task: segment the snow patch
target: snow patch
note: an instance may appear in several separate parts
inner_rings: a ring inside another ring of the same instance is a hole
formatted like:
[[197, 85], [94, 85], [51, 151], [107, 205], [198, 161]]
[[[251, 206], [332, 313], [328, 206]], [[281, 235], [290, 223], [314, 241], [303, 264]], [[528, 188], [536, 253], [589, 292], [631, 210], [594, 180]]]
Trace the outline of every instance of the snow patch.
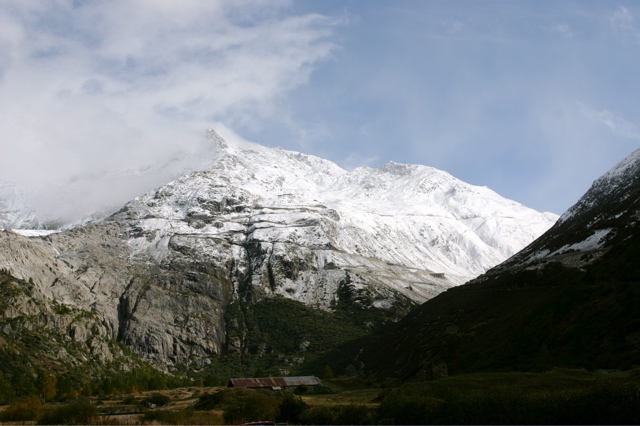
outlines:
[[[10, 230], [14, 232], [17, 234], [28, 237], [40, 237], [49, 235], [55, 233], [59, 232], [61, 231], [55, 230], [23, 229], [12, 229]], [[0, 231], [4, 231], [4, 229], [0, 229]]]
[[602, 247], [606, 239], [606, 236], [613, 230], [610, 228], [608, 229], [600, 229], [596, 231], [590, 236], [584, 240], [580, 242], [565, 246], [555, 251], [552, 255], [561, 254], [567, 252], [571, 250], [584, 251], [596, 250]]

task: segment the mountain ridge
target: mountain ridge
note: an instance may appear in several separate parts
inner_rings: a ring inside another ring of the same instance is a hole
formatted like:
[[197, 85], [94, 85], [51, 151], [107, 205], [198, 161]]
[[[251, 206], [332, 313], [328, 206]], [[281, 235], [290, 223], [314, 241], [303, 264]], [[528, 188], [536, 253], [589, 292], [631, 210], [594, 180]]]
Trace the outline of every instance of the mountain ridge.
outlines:
[[[587, 263], [600, 255], [612, 245], [628, 237], [634, 230], [637, 223], [640, 219], [636, 207], [636, 200], [640, 193], [640, 148], [622, 160], [595, 181], [587, 192], [571, 207], [567, 210], [549, 230], [506, 262], [497, 266], [497, 270], [505, 267], [524, 266], [542, 258], [552, 258], [568, 265], [579, 265]], [[577, 254], [583, 251], [591, 252], [591, 258], [581, 260]], [[610, 215], [613, 210], [616, 215]]]

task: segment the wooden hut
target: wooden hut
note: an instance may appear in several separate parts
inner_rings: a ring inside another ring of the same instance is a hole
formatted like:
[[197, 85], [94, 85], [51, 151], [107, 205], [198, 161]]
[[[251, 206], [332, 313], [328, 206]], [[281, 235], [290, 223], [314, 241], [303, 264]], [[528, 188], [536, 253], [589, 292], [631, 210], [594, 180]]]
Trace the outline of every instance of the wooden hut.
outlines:
[[298, 377], [281, 377], [259, 378], [238, 378], [229, 380], [228, 387], [242, 388], [270, 389], [275, 390], [293, 390], [301, 386], [305, 386], [311, 389], [311, 388], [323, 385], [320, 379], [314, 376], [300, 376]]

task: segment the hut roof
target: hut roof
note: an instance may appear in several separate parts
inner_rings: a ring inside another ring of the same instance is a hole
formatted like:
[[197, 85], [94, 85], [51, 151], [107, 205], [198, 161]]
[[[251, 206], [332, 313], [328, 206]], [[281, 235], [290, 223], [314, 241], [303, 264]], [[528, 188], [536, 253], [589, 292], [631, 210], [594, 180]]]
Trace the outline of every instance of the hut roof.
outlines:
[[260, 378], [242, 378], [230, 379], [228, 386], [231, 387], [242, 387], [251, 388], [280, 387], [282, 388], [303, 385], [309, 386], [320, 385], [321, 381], [315, 376], [302, 376], [298, 377], [282, 377]]

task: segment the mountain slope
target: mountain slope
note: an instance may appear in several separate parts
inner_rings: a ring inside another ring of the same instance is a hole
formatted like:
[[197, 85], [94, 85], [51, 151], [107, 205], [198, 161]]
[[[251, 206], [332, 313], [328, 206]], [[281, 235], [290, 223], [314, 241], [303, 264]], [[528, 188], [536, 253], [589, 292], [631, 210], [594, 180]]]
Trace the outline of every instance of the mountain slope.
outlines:
[[586, 251], [593, 257], [597, 257], [611, 247], [625, 240], [635, 233], [640, 214], [637, 207], [640, 194], [640, 149], [630, 155], [593, 183], [588, 192], [558, 220], [554, 227], [516, 255], [500, 266], [500, 268], [528, 264], [544, 257], [548, 261], [553, 259], [569, 265], [579, 265], [585, 262], [580, 260]]
[[[422, 305], [367, 348], [360, 357], [368, 371], [385, 376], [427, 378], [433, 365], [445, 362], [452, 373], [485, 370], [514, 370], [545, 369], [554, 366], [597, 368], [629, 368], [640, 363], [640, 271], [637, 260], [640, 250], [640, 151], [636, 151], [595, 182], [589, 191], [546, 233], [514, 257], [469, 283], [447, 291]], [[393, 350], [382, 353], [375, 348], [387, 339], [395, 339]]]
[[[390, 163], [378, 169], [361, 168], [348, 172], [320, 158], [238, 141], [229, 143], [211, 131], [212, 141], [217, 144], [217, 158], [209, 170], [191, 173], [134, 200], [107, 219], [63, 232], [30, 239], [9, 231], [0, 233], [0, 265], [22, 280], [31, 278], [41, 293], [70, 307], [90, 311], [105, 325], [112, 338], [129, 346], [135, 353], [162, 366], [181, 366], [193, 369], [203, 368], [222, 353], [252, 351], [246, 332], [244, 312], [263, 299], [278, 296], [325, 310], [335, 309], [347, 298], [364, 310], [388, 312], [377, 321], [400, 318], [414, 306], [485, 271], [534, 239], [554, 222], [556, 216], [539, 213], [501, 197], [490, 190], [466, 184], [443, 172], [428, 167]], [[234, 302], [241, 305], [239, 310], [229, 309]]]

